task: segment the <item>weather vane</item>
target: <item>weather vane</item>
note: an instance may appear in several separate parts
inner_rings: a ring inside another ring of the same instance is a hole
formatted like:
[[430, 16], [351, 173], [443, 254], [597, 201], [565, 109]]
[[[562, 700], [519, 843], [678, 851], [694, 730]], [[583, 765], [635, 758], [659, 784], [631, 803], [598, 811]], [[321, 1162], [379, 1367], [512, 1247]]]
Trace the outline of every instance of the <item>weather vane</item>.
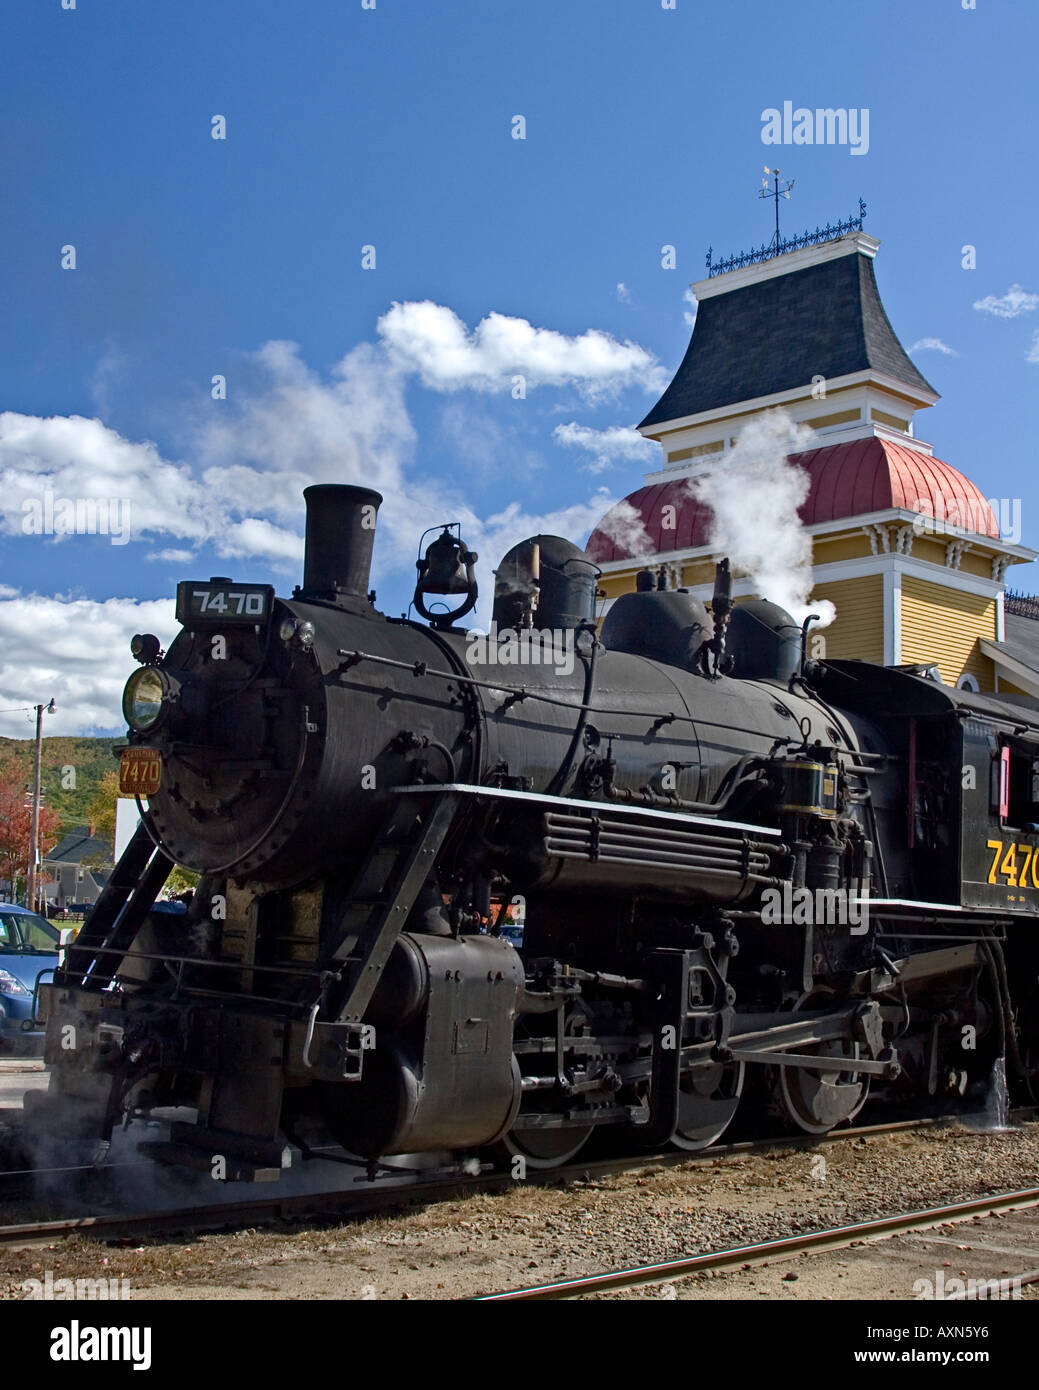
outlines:
[[781, 244], [779, 220], [779, 201], [781, 197], [789, 199], [791, 190], [794, 186], [794, 180], [785, 181], [780, 188], [780, 171], [765, 165], [764, 170], [766, 176], [771, 175], [774, 187], [770, 191], [768, 177], [762, 178], [762, 185], [758, 195], [761, 199], [773, 199], [775, 206], [775, 233], [773, 241], [770, 245], [770, 249], [774, 247], [777, 255]]

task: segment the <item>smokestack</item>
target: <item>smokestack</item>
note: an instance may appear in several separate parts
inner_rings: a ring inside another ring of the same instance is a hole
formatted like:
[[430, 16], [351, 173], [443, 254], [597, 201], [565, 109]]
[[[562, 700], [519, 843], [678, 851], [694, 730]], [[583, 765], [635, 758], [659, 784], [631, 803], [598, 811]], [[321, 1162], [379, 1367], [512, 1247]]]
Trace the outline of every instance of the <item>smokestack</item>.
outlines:
[[331, 601], [349, 608], [361, 603], [366, 607], [377, 511], [384, 498], [378, 491], [358, 486], [334, 484], [319, 484], [305, 488], [304, 495], [307, 509], [303, 584], [300, 597]]

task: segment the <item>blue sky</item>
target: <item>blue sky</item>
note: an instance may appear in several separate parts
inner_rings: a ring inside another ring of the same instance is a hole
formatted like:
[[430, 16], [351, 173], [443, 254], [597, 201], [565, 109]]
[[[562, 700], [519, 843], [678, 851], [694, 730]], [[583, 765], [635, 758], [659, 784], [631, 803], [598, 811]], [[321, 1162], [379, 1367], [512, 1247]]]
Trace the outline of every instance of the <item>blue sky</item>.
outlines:
[[[768, 240], [771, 207], [755, 197], [765, 160], [797, 181], [782, 224], [791, 232], [851, 214], [866, 199], [866, 229], [882, 240], [876, 276], [894, 326], [912, 353], [943, 401], [917, 416], [917, 432], [991, 496], [1022, 498], [1023, 542], [1039, 548], [1033, 412], [1039, 375], [1035, 79], [1039, 10], [1031, 0], [878, 0], [868, 7], [790, 3], [615, 0], [377, 0], [373, 10], [356, 0], [154, 0], [6, 0], [0, 20], [0, 171], [6, 196], [0, 241], [0, 710], [56, 696], [52, 733], [119, 727], [118, 692], [131, 664], [125, 639], [142, 626], [170, 636], [176, 580], [220, 573], [289, 587], [299, 580], [303, 485], [311, 481], [370, 481], [388, 492], [373, 578], [387, 612], [406, 607], [420, 530], [456, 517], [480, 554], [488, 614], [490, 570], [508, 544], [542, 526], [580, 539], [614, 500], [637, 487], [660, 454], [626, 434], [655, 400], [688, 343], [686, 286], [703, 275], [707, 245], [724, 254]], [[870, 111], [869, 148], [763, 146], [761, 112], [787, 101]], [[133, 538], [26, 536], [24, 501], [50, 488], [56, 496], [130, 498]], [[25, 735], [23, 715], [0, 715], [0, 734]], [[1039, 589], [1031, 566], [1010, 572], [1017, 587]], [[961, 247], [976, 246], [977, 269], [961, 269]], [[211, 379], [226, 376], [227, 399], [212, 400]], [[661, 269], [662, 246], [676, 247], [676, 269]], [[215, 115], [226, 118], [226, 140], [211, 139]], [[375, 246], [375, 269], [362, 269], [362, 246]], [[512, 139], [513, 116], [526, 118], [526, 139]], [[527, 377], [526, 398], [513, 399], [514, 375]], [[61, 269], [65, 246], [75, 246], [76, 269]]]

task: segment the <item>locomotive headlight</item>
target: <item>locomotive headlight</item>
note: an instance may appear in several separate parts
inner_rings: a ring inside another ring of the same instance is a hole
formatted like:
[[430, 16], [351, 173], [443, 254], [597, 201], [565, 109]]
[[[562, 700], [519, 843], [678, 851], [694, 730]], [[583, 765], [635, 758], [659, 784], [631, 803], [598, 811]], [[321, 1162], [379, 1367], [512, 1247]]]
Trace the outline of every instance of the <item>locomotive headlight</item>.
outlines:
[[141, 732], [148, 731], [156, 725], [163, 711], [164, 685], [161, 675], [156, 668], [150, 666], [142, 668], [131, 675], [124, 689], [122, 705], [124, 718], [131, 729]]
[[282, 641], [287, 643], [295, 639], [304, 649], [308, 650], [312, 648], [315, 638], [316, 632], [314, 624], [308, 621], [287, 617], [282, 623], [279, 629], [279, 635]]

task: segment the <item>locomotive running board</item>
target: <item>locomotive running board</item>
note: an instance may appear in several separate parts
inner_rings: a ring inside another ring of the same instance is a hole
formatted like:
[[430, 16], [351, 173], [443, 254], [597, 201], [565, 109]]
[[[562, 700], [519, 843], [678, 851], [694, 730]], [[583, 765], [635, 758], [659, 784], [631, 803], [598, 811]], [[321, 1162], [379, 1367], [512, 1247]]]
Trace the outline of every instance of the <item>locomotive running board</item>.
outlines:
[[600, 813], [606, 810], [620, 815], [688, 823], [700, 826], [747, 832], [779, 839], [782, 832], [775, 828], [675, 810], [663, 806], [658, 808], [634, 806], [608, 801], [595, 801], [561, 797], [540, 793], [462, 783], [445, 784], [419, 784], [397, 787], [392, 790], [403, 797], [424, 794], [452, 793], [494, 799], [513, 800], [541, 808], [551, 807], [585, 809]]

